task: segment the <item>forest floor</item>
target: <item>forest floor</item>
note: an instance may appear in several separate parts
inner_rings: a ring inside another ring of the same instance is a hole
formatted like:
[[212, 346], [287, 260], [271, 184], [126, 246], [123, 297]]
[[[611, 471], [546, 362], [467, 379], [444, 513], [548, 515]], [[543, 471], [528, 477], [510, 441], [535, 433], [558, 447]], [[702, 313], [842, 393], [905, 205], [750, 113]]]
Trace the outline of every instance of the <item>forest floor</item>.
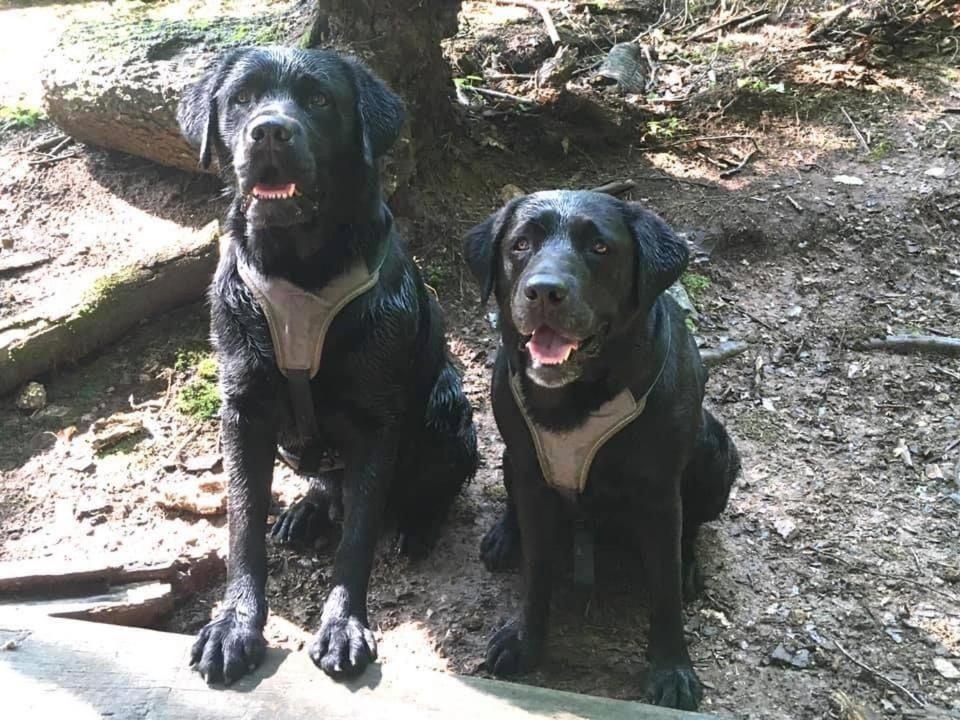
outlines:
[[[461, 31], [446, 48], [465, 102], [442, 161], [420, 169], [416, 190], [403, 196], [399, 226], [447, 314], [451, 348], [461, 366], [478, 425], [483, 465], [456, 505], [435, 553], [418, 564], [396, 558], [388, 537], [381, 543], [371, 584], [370, 613], [384, 661], [467, 674], [481, 673], [486, 639], [518, 605], [518, 576], [487, 574], [478, 560], [479, 541], [502, 507], [499, 440], [486, 391], [497, 340], [459, 259], [460, 237], [517, 189], [587, 188], [630, 178], [636, 186], [625, 196], [653, 208], [690, 241], [694, 259], [683, 281], [697, 309], [696, 336], [705, 348], [729, 339], [748, 342], [749, 351], [712, 369], [706, 399], [740, 446], [745, 466], [726, 513], [701, 534], [708, 589], [686, 608], [686, 630], [696, 667], [707, 688], [703, 710], [743, 718], [960, 717], [960, 439], [960, 358], [860, 350], [860, 341], [896, 332], [960, 337], [960, 126], [956, 36], [924, 21], [908, 27], [910, 41], [863, 45], [856, 11], [813, 43], [796, 7], [757, 25], [680, 42], [728, 14], [677, 19], [616, 8], [642, 3], [548, 3], [563, 38], [577, 37], [581, 50], [571, 85], [598, 113], [594, 126], [562, 104], [568, 100], [527, 78], [553, 53], [539, 17], [520, 8], [467, 1]], [[226, 547], [225, 518], [163, 509], [173, 486], [219, 499], [215, 371], [209, 355], [207, 310], [201, 302], [144, 325], [99, 356], [44, 379], [48, 404], [27, 414], [6, 397], [0, 403], [0, 559], [159, 560]], [[0, 275], [0, 315], [23, 309], [80, 275], [142, 253], [143, 242], [223, 215], [216, 182], [81, 145], [72, 158], [45, 164], [24, 148], [55, 129], [38, 117], [32, 127], [10, 126], [0, 140], [0, 232], [9, 252], [43, 253], [48, 261], [20, 273]], [[522, 682], [618, 698], [638, 699], [645, 662], [646, 610], [637, 574], [625, 554], [605, 547], [588, 615], [570, 578], [559, 578], [546, 663]], [[299, 649], [317, 625], [332, 569], [329, 548], [290, 550], [270, 547], [268, 640]], [[653, 51], [658, 76], [634, 97], [588, 79], [613, 42], [634, 37], [659, 23], [640, 40]], [[181, 606], [164, 627], [192, 634], [210, 617], [221, 590], [219, 586]], [[89, 448], [96, 420], [137, 418], [144, 430], [98, 454]], [[278, 509], [302, 495], [306, 484], [278, 466], [274, 486]], [[495, 89], [524, 99], [480, 103], [472, 87]], [[72, 6], [0, 9], [0, 25], [7, 13], [64, 12]]]

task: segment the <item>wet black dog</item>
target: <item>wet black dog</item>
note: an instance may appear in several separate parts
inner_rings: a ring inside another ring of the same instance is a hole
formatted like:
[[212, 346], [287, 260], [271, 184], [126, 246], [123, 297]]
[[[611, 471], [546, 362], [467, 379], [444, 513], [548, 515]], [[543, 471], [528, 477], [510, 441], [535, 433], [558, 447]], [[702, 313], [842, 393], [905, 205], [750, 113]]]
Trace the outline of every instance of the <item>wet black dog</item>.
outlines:
[[640, 552], [651, 598], [647, 700], [684, 709], [696, 709], [703, 693], [693, 669], [684, 640], [681, 605], [683, 592], [693, 593], [701, 581], [693, 549], [699, 525], [719, 516], [740, 465], [736, 449], [721, 424], [701, 407], [707, 375], [678, 305], [662, 292], [679, 277], [687, 262], [687, 249], [658, 217], [639, 206], [601, 194], [585, 192], [544, 192], [514, 200], [467, 234], [465, 257], [487, 296], [494, 292], [499, 306], [502, 341], [493, 375], [493, 412], [506, 445], [502, 464], [508, 500], [506, 512], [484, 539], [480, 554], [489, 568], [498, 569], [521, 561], [524, 583], [523, 612], [494, 635], [489, 644], [486, 666], [499, 676], [528, 671], [540, 661], [546, 634], [553, 556], [572, 520], [581, 527], [598, 520], [627, 534]]
[[[265, 531], [276, 450], [293, 462], [316, 452], [318, 443], [339, 455], [342, 467], [315, 478], [306, 502], [284, 526], [285, 538], [312, 524], [307, 516], [343, 513], [342, 534], [318, 634], [308, 651], [316, 664], [331, 675], [360, 673], [377, 656], [374, 638], [368, 627], [367, 592], [376, 541], [386, 512], [393, 509], [404, 549], [413, 555], [429, 549], [451, 504], [476, 465], [476, 441], [470, 408], [447, 352], [439, 308], [401, 244], [381, 195], [377, 161], [396, 140], [405, 114], [401, 101], [358, 62], [331, 52], [259, 47], [225, 54], [183, 97], [178, 115], [184, 136], [199, 149], [203, 166], [217, 159], [223, 176], [236, 188], [226, 227], [232, 241], [225, 245], [211, 291], [212, 333], [220, 364], [222, 400], [222, 443], [229, 476], [229, 581], [222, 613], [202, 630], [192, 652], [192, 662], [209, 682], [235, 680], [260, 663], [266, 649], [262, 631], [267, 616]], [[341, 281], [349, 267], [379, 268], [372, 286], [344, 305], [327, 329], [318, 373], [292, 394], [293, 374], [280, 374], [274, 341], [259, 302], [238, 267], [268, 283], [320, 292]]]

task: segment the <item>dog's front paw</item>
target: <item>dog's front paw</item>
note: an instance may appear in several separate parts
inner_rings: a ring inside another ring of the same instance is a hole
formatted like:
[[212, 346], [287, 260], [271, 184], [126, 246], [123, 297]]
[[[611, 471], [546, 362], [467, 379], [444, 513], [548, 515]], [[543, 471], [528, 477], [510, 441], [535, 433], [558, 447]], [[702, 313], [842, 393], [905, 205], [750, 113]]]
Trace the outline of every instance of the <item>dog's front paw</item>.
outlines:
[[519, 566], [521, 555], [519, 532], [515, 524], [508, 521], [506, 515], [498, 520], [481, 541], [480, 556], [487, 569], [492, 572], [514, 569]]
[[308, 649], [309, 654], [314, 664], [331, 676], [349, 676], [358, 675], [377, 658], [377, 647], [374, 635], [357, 617], [331, 617], [323, 622], [319, 631]]
[[191, 666], [198, 671], [208, 684], [220, 682], [229, 684], [256, 668], [263, 660], [266, 650], [266, 642], [260, 629], [251, 623], [240, 619], [233, 608], [228, 608], [216, 619], [205, 626], [200, 632], [191, 650]]
[[530, 638], [521, 621], [513, 620], [504, 625], [490, 640], [488, 644], [485, 665], [488, 672], [498, 676], [507, 676], [525, 673], [533, 669], [539, 664], [541, 652], [539, 643]]
[[703, 688], [697, 676], [692, 667], [688, 665], [662, 666], [654, 664], [649, 669], [646, 682], [645, 699], [648, 703], [684, 710], [697, 710], [703, 695]]

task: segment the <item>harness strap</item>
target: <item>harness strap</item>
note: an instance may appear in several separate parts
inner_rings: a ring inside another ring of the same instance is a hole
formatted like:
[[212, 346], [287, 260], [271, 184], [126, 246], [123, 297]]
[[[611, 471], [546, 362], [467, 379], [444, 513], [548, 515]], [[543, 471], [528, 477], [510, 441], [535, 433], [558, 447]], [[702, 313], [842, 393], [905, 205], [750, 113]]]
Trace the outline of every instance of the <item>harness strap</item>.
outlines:
[[[379, 280], [379, 273], [387, 254], [389, 240], [380, 243], [370, 266], [363, 259], [314, 293], [284, 279], [266, 277], [238, 258], [237, 269], [242, 280], [251, 292], [264, 314], [270, 332], [277, 368], [286, 379], [296, 427], [304, 448], [300, 456], [280, 448], [281, 457], [296, 470], [307, 475], [343, 467], [339, 457], [323, 440], [317, 420], [311, 381], [319, 371], [325, 337], [337, 314], [351, 302], [372, 289]], [[392, 218], [386, 210], [386, 224], [389, 231]]]
[[509, 382], [514, 399], [531, 435], [543, 477], [548, 485], [570, 498], [575, 498], [585, 490], [593, 460], [604, 444], [643, 413], [647, 399], [662, 375], [669, 355], [672, 340], [669, 334], [664, 357], [657, 375], [644, 393], [638, 399], [628, 386], [587, 417], [582, 425], [569, 431], [552, 431], [539, 426], [531, 418], [523, 396], [519, 374], [511, 368]]

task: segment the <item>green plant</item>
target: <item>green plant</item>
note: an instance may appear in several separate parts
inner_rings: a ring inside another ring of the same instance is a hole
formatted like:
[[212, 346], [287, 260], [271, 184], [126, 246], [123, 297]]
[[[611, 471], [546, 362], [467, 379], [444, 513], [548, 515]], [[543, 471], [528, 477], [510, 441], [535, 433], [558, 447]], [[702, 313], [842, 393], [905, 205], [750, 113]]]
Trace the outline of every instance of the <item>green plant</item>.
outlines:
[[29, 129], [35, 127], [45, 116], [42, 110], [27, 106], [21, 103], [10, 106], [0, 106], [0, 125], [7, 127], [9, 129]]
[[218, 366], [215, 358], [210, 352], [191, 349], [178, 351], [174, 368], [180, 372], [192, 371], [193, 376], [178, 392], [176, 406], [178, 411], [198, 420], [208, 420], [216, 416], [219, 412], [221, 404], [218, 385]]
[[709, 278], [703, 275], [693, 272], [686, 272], [681, 277], [681, 282], [691, 299], [695, 301], [703, 295], [701, 294], [711, 286], [711, 282]]
[[869, 159], [875, 161], [881, 160], [888, 156], [895, 148], [893, 142], [886, 138], [882, 138], [872, 146], [868, 155]]
[[678, 117], [669, 117], [663, 120], [651, 120], [646, 122], [647, 134], [648, 136], [666, 139], [670, 139], [686, 127]]

